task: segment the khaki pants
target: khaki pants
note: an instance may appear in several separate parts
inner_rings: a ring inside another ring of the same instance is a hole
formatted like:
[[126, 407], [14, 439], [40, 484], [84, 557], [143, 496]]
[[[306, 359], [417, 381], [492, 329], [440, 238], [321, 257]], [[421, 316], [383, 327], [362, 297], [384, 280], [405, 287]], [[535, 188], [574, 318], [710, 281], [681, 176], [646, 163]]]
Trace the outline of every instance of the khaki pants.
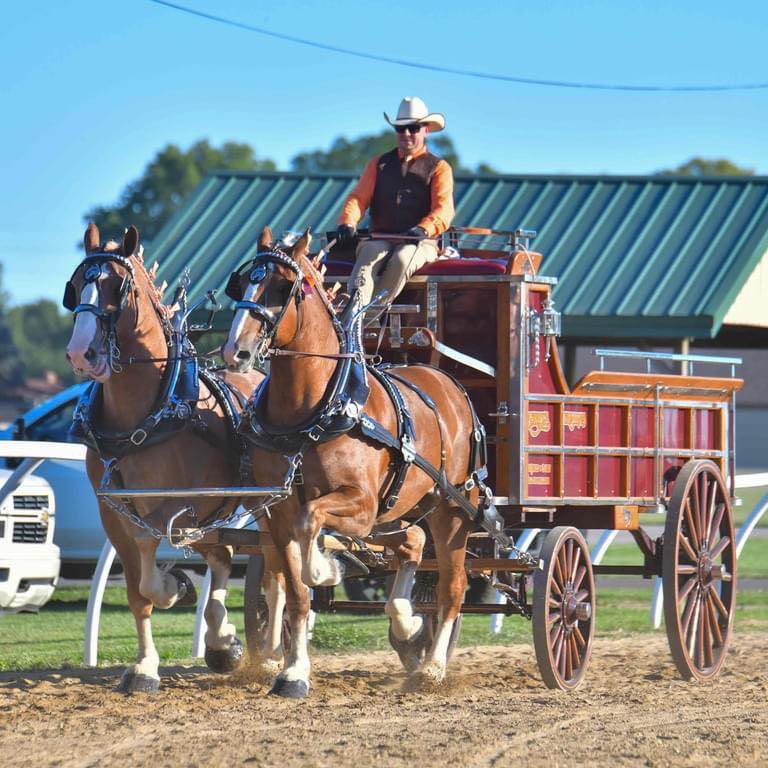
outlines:
[[416, 271], [427, 263], [434, 261], [438, 258], [437, 241], [427, 239], [415, 244], [400, 244], [396, 242], [381, 240], [364, 241], [357, 248], [355, 265], [351, 274], [348, 289], [351, 294], [356, 286], [360, 286], [360, 297], [363, 305], [368, 304], [376, 294], [384, 290], [388, 293], [379, 303], [392, 303], [402, 290], [408, 280]]

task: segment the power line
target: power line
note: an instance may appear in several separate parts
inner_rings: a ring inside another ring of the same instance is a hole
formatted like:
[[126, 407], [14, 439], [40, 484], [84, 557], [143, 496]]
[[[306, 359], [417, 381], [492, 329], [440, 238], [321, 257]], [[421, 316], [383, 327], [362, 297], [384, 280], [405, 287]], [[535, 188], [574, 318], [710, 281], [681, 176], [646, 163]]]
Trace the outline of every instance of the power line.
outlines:
[[675, 85], [671, 86], [651, 85], [631, 85], [579, 82], [528, 78], [447, 67], [385, 56], [341, 47], [278, 32], [191, 8], [165, 0], [148, 0], [153, 3], [208, 20], [277, 39], [328, 51], [384, 63], [447, 74], [522, 84], [564, 88], [615, 91], [658, 92], [719, 92], [768, 89], [768, 83], [720, 84], [708, 85]]

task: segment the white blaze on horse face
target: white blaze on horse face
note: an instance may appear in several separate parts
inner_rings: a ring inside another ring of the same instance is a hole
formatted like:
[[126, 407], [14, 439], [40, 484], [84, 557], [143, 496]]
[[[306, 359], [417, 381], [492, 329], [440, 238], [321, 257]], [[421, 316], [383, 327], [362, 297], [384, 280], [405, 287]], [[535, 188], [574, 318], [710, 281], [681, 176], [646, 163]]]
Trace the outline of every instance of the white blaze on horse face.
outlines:
[[[75, 320], [72, 336], [67, 347], [67, 354], [74, 368], [83, 373], [89, 373], [93, 367], [86, 357], [86, 355], [91, 347], [95, 347], [94, 342], [98, 329], [96, 316], [88, 311], [77, 313]], [[98, 288], [96, 282], [89, 282], [84, 285], [79, 303], [89, 305], [98, 306]]]
[[[236, 358], [236, 354], [241, 348], [239, 343], [249, 316], [249, 310], [241, 308], [237, 310], [226, 342], [222, 350], [222, 355], [227, 365], [230, 369], [235, 369], [239, 367], [245, 368], [250, 366], [250, 357], [247, 361], [248, 365], [243, 367], [243, 361]], [[254, 301], [255, 296], [258, 289], [258, 284], [249, 283], [243, 295], [243, 301]]]

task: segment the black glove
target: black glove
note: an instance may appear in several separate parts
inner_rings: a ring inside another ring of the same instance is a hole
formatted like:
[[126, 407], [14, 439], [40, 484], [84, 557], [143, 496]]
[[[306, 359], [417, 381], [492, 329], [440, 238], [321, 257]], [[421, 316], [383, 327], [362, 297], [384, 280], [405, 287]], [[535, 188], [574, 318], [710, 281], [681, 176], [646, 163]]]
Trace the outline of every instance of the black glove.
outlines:
[[411, 238], [411, 242], [419, 242], [427, 238], [428, 234], [426, 230], [422, 227], [418, 226], [414, 226], [408, 230], [403, 234]]
[[357, 231], [355, 226], [352, 226], [343, 224], [338, 226], [336, 238], [336, 245], [343, 247], [352, 243], [356, 235]]

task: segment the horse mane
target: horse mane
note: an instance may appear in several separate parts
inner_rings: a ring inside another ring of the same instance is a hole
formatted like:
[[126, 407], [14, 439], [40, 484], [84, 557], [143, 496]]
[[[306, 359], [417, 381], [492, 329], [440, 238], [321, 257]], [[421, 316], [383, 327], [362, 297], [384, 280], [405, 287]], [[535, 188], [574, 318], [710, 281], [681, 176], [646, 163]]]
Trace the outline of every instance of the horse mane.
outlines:
[[[158, 265], [157, 261], [150, 270], [147, 270], [143, 257], [144, 249], [143, 245], [139, 245], [135, 253], [129, 256], [134, 262], [139, 271], [143, 276], [146, 281], [150, 302], [162, 320], [167, 321], [170, 317], [172, 313], [169, 307], [162, 303], [163, 295], [166, 285], [156, 286], [155, 279]], [[109, 253], [119, 251], [121, 244], [113, 240], [109, 240], [101, 246], [102, 250]]]

